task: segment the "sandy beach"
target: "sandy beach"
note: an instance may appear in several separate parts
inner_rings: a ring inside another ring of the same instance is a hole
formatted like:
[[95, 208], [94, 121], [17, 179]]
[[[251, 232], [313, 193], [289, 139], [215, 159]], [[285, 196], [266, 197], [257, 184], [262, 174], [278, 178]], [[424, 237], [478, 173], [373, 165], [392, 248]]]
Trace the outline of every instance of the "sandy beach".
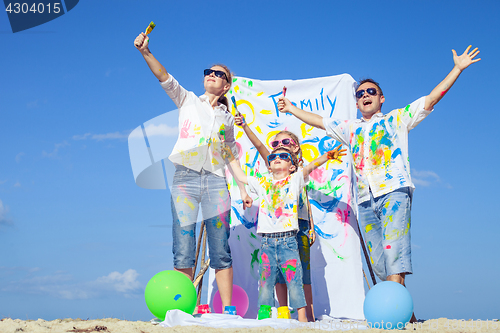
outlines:
[[[35, 320], [24, 320], [5, 318], [0, 321], [0, 332], [4, 333], [25, 332], [33, 332], [37, 333], [48, 332], [54, 333], [73, 332], [110, 332], [131, 333], [180, 332], [186, 333], [202, 331], [206, 333], [224, 332], [227, 333], [255, 333], [259, 332], [268, 333], [278, 333], [285, 332], [289, 333], [300, 332], [318, 332], [323, 330], [311, 328], [313, 326], [304, 326], [294, 329], [276, 329], [269, 327], [262, 327], [242, 329], [243, 328], [212, 328], [197, 326], [178, 326], [167, 328], [142, 321], [129, 321], [110, 318], [106, 319], [91, 320], [73, 319], [59, 319], [51, 321], [46, 321], [41, 319]], [[421, 332], [465, 332], [469, 333], [478, 332], [500, 332], [500, 323], [497, 321], [480, 321], [474, 320], [468, 321], [464, 321], [442, 318], [428, 320], [414, 325], [414, 330]], [[374, 329], [352, 329], [348, 332], [381, 332], [386, 330]], [[406, 330], [413, 330], [409, 326]]]

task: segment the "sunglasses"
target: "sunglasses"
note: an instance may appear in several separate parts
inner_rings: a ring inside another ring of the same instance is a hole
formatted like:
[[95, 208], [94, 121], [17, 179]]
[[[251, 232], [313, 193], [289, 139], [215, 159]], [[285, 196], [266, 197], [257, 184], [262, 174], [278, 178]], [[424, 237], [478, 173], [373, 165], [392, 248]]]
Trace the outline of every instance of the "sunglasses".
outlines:
[[290, 138], [284, 138], [286, 139], [272, 141], [271, 144], [272, 147], [275, 148], [279, 146], [280, 144], [280, 143], [285, 146], [288, 146], [292, 144], [296, 144], [294, 140]]
[[284, 161], [289, 160], [291, 161], [291, 157], [290, 153], [282, 152], [284, 153], [276, 153], [268, 155], [268, 157], [267, 158], [269, 163], [274, 160], [278, 157], [282, 160]]
[[223, 79], [225, 79], [227, 82], [228, 80], [225, 72], [219, 70], [209, 69], [205, 69], [204, 72], [204, 76], [207, 76], [213, 73], [214, 73], [216, 77]]
[[[366, 91], [369, 95], [376, 96], [377, 94], [377, 89], [375, 88], [370, 88], [366, 89]], [[355, 95], [357, 99], [359, 99], [364, 96], [365, 90], [358, 90]]]

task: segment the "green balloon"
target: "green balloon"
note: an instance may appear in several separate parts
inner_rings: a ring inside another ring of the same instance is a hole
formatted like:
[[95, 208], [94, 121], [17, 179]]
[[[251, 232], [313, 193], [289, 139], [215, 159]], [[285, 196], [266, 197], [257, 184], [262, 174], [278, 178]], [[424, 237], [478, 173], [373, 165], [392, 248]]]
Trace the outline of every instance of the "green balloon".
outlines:
[[175, 309], [181, 310], [189, 314], [192, 314], [195, 308], [197, 300], [197, 296], [195, 288], [191, 280], [181, 272], [167, 270], [157, 273], [148, 283], [145, 290], [145, 300], [148, 307], [152, 314], [163, 321], [165, 318], [167, 311]]

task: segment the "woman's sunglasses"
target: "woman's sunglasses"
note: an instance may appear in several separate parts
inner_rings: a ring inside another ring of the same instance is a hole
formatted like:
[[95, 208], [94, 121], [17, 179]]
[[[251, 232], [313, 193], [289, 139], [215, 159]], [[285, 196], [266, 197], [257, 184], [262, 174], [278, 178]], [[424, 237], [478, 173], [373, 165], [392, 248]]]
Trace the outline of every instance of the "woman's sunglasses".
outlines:
[[280, 143], [285, 146], [288, 146], [292, 144], [296, 144], [293, 139], [289, 138], [284, 138], [286, 139], [272, 141], [271, 144], [272, 147], [274, 148], [278, 147]]
[[225, 72], [219, 70], [209, 69], [205, 69], [204, 72], [204, 76], [207, 76], [213, 73], [214, 73], [216, 77], [223, 79], [225, 79], [227, 82], [228, 80]]
[[[370, 88], [366, 89], [366, 91], [369, 95], [376, 96], [377, 94], [377, 89], [375, 88]], [[358, 90], [355, 95], [357, 99], [359, 99], [364, 96], [365, 90]]]
[[268, 157], [267, 158], [269, 163], [274, 160], [278, 157], [282, 160], [284, 161], [289, 160], [291, 160], [291, 156], [290, 153], [282, 152], [284, 153], [276, 153], [268, 155]]

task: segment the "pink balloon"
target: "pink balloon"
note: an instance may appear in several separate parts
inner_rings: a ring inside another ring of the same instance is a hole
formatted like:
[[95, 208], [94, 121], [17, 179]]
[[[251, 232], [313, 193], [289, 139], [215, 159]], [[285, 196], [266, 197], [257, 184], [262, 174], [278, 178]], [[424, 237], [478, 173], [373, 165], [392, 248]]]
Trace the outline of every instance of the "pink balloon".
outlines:
[[[243, 317], [246, 313], [248, 309], [249, 305], [249, 300], [247, 295], [243, 288], [237, 285], [233, 284], [233, 288], [232, 299], [231, 305], [236, 306], [237, 315]], [[220, 298], [219, 290], [217, 290], [213, 298], [213, 309], [214, 313], [223, 313], [221, 297]]]

